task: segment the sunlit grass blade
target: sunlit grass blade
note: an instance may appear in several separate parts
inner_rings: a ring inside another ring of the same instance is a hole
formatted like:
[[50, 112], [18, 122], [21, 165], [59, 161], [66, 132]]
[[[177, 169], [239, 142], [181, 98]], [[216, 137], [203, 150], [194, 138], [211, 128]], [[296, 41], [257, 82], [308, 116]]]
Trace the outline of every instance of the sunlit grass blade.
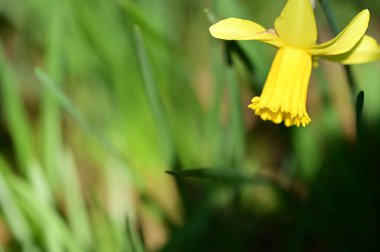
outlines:
[[[55, 84], [52, 80], [39, 69], [36, 69], [35, 72], [37, 76], [40, 80], [43, 85], [49, 90], [56, 100], [69, 114], [84, 130], [89, 136], [93, 138], [100, 143], [103, 148], [113, 156], [122, 161], [128, 168], [128, 162], [123, 155], [108, 138], [89, 121], [75, 106], [69, 99]], [[134, 182], [141, 186], [140, 180], [135, 173], [132, 173]]]
[[138, 57], [142, 76], [144, 81], [147, 98], [154, 116], [157, 128], [158, 128], [161, 140], [162, 148], [164, 149], [167, 156], [168, 160], [172, 161], [175, 155], [169, 122], [161, 99], [157, 85], [155, 81], [151, 67], [145, 47], [144, 42], [141, 31], [136, 25], [134, 31], [137, 55]]
[[126, 230], [128, 239], [131, 243], [131, 247], [132, 251], [139, 252], [143, 252], [145, 251], [144, 247], [143, 242], [139, 233], [136, 227], [137, 226], [134, 226], [132, 222], [128, 221], [127, 220], [126, 226]]
[[17, 205], [17, 201], [14, 196], [12, 191], [7, 181], [10, 176], [15, 176], [9, 171], [11, 171], [9, 167], [6, 163], [4, 159], [0, 156], [0, 205], [5, 218], [15, 239], [19, 241], [24, 251], [36, 251], [36, 248], [33, 242], [33, 231], [28, 222], [26, 216], [24, 216], [22, 212]]
[[77, 239], [83, 251], [86, 251], [91, 249], [93, 245], [92, 242], [92, 238], [91, 229], [87, 212], [85, 204], [86, 204], [81, 187], [79, 175], [74, 161], [74, 158], [69, 150], [67, 150], [62, 153], [61, 158], [59, 163], [60, 165], [58, 173], [60, 178], [60, 185], [62, 189], [64, 195], [67, 208], [67, 212], [68, 222], [72, 230], [72, 232]]
[[[64, 251], [77, 252], [81, 251], [80, 247], [75, 238], [66, 225], [61, 217], [53, 206], [40, 199], [33, 188], [19, 178], [11, 177], [8, 180], [9, 185], [12, 189], [19, 205], [22, 210], [28, 218], [39, 231], [45, 235], [44, 240], [45, 246], [48, 251]], [[49, 230], [47, 234], [46, 224], [48, 223]]]
[[110, 143], [106, 140], [105, 136], [101, 134], [98, 130], [96, 130], [90, 122], [88, 122], [84, 115], [79, 111], [76, 108], [71, 102], [49, 77], [45, 74], [39, 69], [35, 69], [35, 73], [41, 82], [54, 97], [56, 101], [60, 103], [63, 107], [84, 129], [98, 140], [102, 142], [102, 144], [108, 147]]
[[[122, 176], [132, 176], [130, 179], [133, 184], [138, 183], [139, 179], [132, 174], [136, 173], [129, 173], [126, 164], [128, 163], [116, 147], [90, 122], [87, 119], [55, 84], [43, 73], [37, 69], [36, 73], [39, 78], [55, 98], [62, 106], [85, 131], [87, 133], [94, 138], [117, 160], [123, 163], [124, 169], [120, 170], [118, 178], [121, 179], [121, 174], [125, 174]], [[95, 232], [94, 237], [99, 243], [99, 251], [107, 251], [119, 248], [123, 250], [124, 246], [127, 246], [127, 241], [122, 236], [125, 231], [124, 224], [118, 220], [117, 225], [103, 213], [99, 210], [98, 214], [92, 215], [92, 219], [95, 221], [95, 225], [104, 225], [105, 230], [109, 229], [107, 236], [101, 235], [102, 231], [96, 228], [94, 231]], [[80, 199], [79, 198], [69, 204], [69, 218], [77, 219], [78, 218], [85, 217], [85, 213]], [[77, 226], [77, 232], [84, 232], [82, 239], [87, 239], [90, 234], [88, 232], [84, 227]], [[109, 191], [110, 187], [105, 189], [109, 192], [111, 197], [119, 196], [119, 192]], [[74, 188], [70, 187], [65, 189], [68, 197], [73, 193]], [[70, 211], [76, 210], [78, 216], [70, 216]], [[70, 204], [76, 204], [76, 209], [70, 209]], [[108, 172], [112, 173], [113, 169], [108, 169]], [[128, 211], [134, 211], [129, 206]], [[70, 177], [74, 174], [65, 174]], [[69, 183], [64, 178], [63, 182]], [[63, 169], [68, 169], [70, 168], [64, 167]], [[125, 190], [124, 193], [129, 194]], [[73, 183], [72, 178], [70, 183]], [[123, 227], [119, 228], [121, 224]], [[70, 200], [74, 200], [72, 197]]]
[[8, 127], [14, 144], [16, 159], [19, 167], [24, 175], [28, 173], [27, 169], [32, 156], [32, 151], [33, 147], [30, 126], [23, 103], [21, 94], [19, 90], [19, 84], [13, 71], [6, 60], [3, 47], [0, 44], [0, 74], [2, 98], [3, 110]]
[[56, 85], [48, 76], [39, 69], [35, 69], [36, 76], [38, 77], [41, 82], [47, 89], [55, 99], [55, 101], [59, 103], [73, 118], [81, 127], [85, 129], [85, 132], [89, 133], [93, 137], [97, 140], [101, 142], [102, 145], [108, 149], [112, 149], [114, 148], [107, 138], [89, 122], [86, 118], [72, 103], [60, 89]]
[[[23, 104], [21, 95], [17, 89], [17, 83], [10, 67], [5, 62], [4, 56], [1, 52], [1, 59], [3, 82], [2, 86], [5, 100], [5, 112], [15, 147], [17, 160], [21, 169], [25, 176], [29, 178], [30, 182], [36, 191], [36, 197], [42, 198], [50, 202], [51, 198], [51, 192], [47, 180], [40, 167], [35, 165], [34, 159], [33, 146], [31, 131], [29, 127], [29, 122]], [[55, 250], [55, 242], [51, 241], [51, 233], [45, 230], [46, 240], [46, 244], [51, 244], [50, 248]]]
[[115, 246], [118, 246], [120, 251], [127, 251], [129, 246], [134, 242], [130, 239], [126, 239], [127, 235], [126, 223], [131, 221], [136, 223], [136, 212], [134, 198], [137, 192], [135, 190], [133, 186], [133, 182], [127, 168], [120, 161], [110, 158], [107, 162], [106, 166], [104, 170], [106, 199], [106, 209], [109, 217], [109, 221], [114, 233], [113, 237]]
[[[61, 150], [61, 134], [62, 136], [61, 123], [60, 110], [49, 90], [43, 89], [42, 96], [40, 103], [41, 117], [40, 121], [41, 129], [41, 138], [43, 142], [42, 147], [43, 153], [42, 157], [44, 166], [48, 180], [52, 187], [55, 188], [58, 180], [57, 171], [57, 166], [58, 154]], [[63, 41], [63, 13], [65, 10], [63, 3], [59, 2], [55, 9], [53, 7], [49, 13], [50, 17], [47, 28], [47, 37], [45, 42], [48, 45], [47, 50], [47, 73], [59, 82], [61, 82], [62, 76]]]
[[[12, 228], [18, 221], [17, 230], [13, 229], [15, 235], [19, 234], [20, 228], [24, 228], [21, 232], [23, 238], [20, 242], [27, 248], [26, 251], [38, 251], [32, 241], [34, 240], [38, 233], [35, 228], [38, 227], [39, 232], [42, 233], [45, 246], [49, 251], [65, 251], [65, 247], [67, 246], [68, 251], [79, 251], [76, 244], [75, 240], [72, 236], [54, 207], [42, 199], [37, 191], [26, 182], [12, 174], [6, 165], [3, 159], [1, 159], [0, 175], [0, 179], [7, 179], [0, 183], [4, 186], [1, 191], [3, 194], [2, 200], [9, 200], [6, 202], [1, 202], [2, 206], [8, 208], [12, 208], [12, 216], [8, 216]], [[48, 230], [46, 228], [46, 223], [49, 223]], [[32, 231], [28, 231], [29, 229], [33, 229], [33, 236]], [[12, 197], [13, 201], [9, 201]], [[30, 220], [33, 224], [29, 223]]]
[[[100, 206], [94, 206], [91, 211], [91, 219], [93, 224], [94, 242], [94, 246], [96, 249], [96, 251], [106, 252], [109, 251], [127, 251], [128, 245], [124, 244], [129, 242], [125, 238], [120, 244], [120, 237], [128, 235], [125, 233], [119, 233], [119, 229], [115, 226], [110, 217]], [[125, 223], [120, 223], [121, 225]]]
[[136, 4], [134, 2], [127, 0], [125, 0], [120, 2], [120, 4], [126, 13], [129, 19], [130, 17], [134, 23], [137, 24], [149, 35], [150, 39], [154, 40], [156, 44], [160, 42], [161, 46], [170, 42], [166, 40], [165, 41], [165, 36], [155, 29], [154, 28], [147, 18], [147, 16], [143, 14]]

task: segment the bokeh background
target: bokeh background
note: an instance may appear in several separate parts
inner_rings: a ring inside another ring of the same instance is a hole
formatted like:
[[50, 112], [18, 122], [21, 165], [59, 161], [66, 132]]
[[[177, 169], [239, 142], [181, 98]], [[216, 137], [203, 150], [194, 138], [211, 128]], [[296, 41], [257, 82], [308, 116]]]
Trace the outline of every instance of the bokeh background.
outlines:
[[[0, 0], [0, 251], [181, 251], [378, 251], [380, 247], [380, 171], [380, 62], [351, 67], [357, 88], [351, 92], [342, 65], [323, 61], [314, 69], [308, 93], [308, 110], [313, 122], [306, 128], [291, 128], [262, 121], [247, 108], [251, 97], [260, 93], [276, 49], [253, 41], [226, 44], [209, 36], [208, 27], [218, 19], [232, 17], [251, 19], [271, 28], [286, 0], [191, 1], [185, 0]], [[341, 29], [362, 9], [368, 8], [372, 14], [368, 34], [380, 40], [380, 1], [330, 0]], [[316, 13], [320, 42], [333, 37], [321, 7], [317, 5]], [[364, 104], [361, 116], [357, 99], [360, 90], [364, 91]]]

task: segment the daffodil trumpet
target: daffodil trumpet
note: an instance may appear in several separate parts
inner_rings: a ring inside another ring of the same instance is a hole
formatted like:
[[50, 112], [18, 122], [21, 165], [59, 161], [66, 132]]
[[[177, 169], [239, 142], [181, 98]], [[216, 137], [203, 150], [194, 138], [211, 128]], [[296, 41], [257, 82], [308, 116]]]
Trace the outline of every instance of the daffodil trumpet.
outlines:
[[249, 107], [264, 120], [269, 120], [278, 124], [283, 122], [287, 126], [307, 126], [311, 120], [306, 109], [306, 102], [308, 86], [314, 60], [322, 58], [347, 64], [358, 64], [376, 60], [380, 58], [380, 47], [376, 41], [365, 34], [368, 26], [370, 15], [368, 10], [361, 11], [350, 23], [347, 27], [331, 40], [321, 44], [317, 44], [317, 28], [313, 9], [310, 0], [288, 0], [279, 17], [274, 22], [274, 32], [252, 21], [235, 18], [228, 18], [220, 21], [210, 27], [210, 32], [213, 37], [226, 40], [256, 40], [279, 48], [273, 62], [263, 89], [261, 95], [253, 98]]

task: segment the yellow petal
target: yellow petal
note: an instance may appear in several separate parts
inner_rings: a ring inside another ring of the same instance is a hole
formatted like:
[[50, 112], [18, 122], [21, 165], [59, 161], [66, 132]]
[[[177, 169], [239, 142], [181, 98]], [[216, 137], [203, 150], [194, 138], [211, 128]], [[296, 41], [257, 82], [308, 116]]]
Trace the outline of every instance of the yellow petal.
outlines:
[[306, 102], [308, 86], [312, 68], [312, 59], [310, 55], [303, 50], [289, 47], [284, 47], [279, 49], [272, 64], [269, 74], [260, 97], [254, 97], [248, 107], [254, 110], [256, 115], [258, 115], [264, 120], [270, 120], [275, 123], [279, 123], [283, 122], [287, 126], [306, 126], [311, 120], [306, 110]]
[[326, 59], [333, 61], [337, 61], [343, 64], [359, 64], [366, 63], [380, 59], [380, 46], [375, 39], [365, 34], [358, 44], [352, 49], [346, 53], [338, 55], [323, 57]]
[[282, 45], [282, 42], [277, 35], [268, 33], [266, 29], [260, 25], [254, 22], [247, 20], [235, 18], [228, 18], [218, 22], [210, 27], [209, 29], [212, 36], [219, 39], [230, 40], [256, 40], [260, 41], [279, 47]]
[[311, 54], [316, 55], [336, 55], [345, 53], [352, 49], [360, 40], [363, 36], [367, 30], [370, 14], [367, 9], [360, 12], [350, 23], [344, 30], [333, 39], [329, 41], [319, 45], [312, 46], [306, 50]]
[[280, 15], [275, 22], [275, 28], [280, 38], [284, 40], [286, 44], [296, 47], [301, 47], [303, 48], [311, 45], [315, 43], [317, 39], [317, 31], [315, 18], [313, 10], [311, 5], [310, 0], [288, 0], [285, 6]]

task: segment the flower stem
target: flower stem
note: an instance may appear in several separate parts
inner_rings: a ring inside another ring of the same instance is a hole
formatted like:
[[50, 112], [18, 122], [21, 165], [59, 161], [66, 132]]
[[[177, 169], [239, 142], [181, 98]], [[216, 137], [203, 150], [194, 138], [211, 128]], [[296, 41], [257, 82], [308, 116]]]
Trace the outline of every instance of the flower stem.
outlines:
[[[357, 96], [356, 93], [356, 89], [357, 85], [356, 84], [351, 66], [347, 65], [343, 65], [344, 69], [347, 79], [349, 87], [350, 87], [351, 95], [353, 101], [356, 106], [356, 127], [357, 133], [359, 133], [360, 121], [361, 116], [363, 108], [364, 100], [364, 91], [360, 91]], [[319, 2], [326, 16], [331, 29], [335, 36], [338, 35], [340, 30], [336, 19], [332, 11], [332, 9], [329, 0], [319, 0]]]
[[[319, 0], [319, 1], [324, 12], [326, 16], [331, 29], [334, 34], [334, 36], [338, 35], [340, 30], [336, 19], [333, 13], [329, 0]], [[355, 95], [355, 88], [356, 86], [351, 67], [347, 65], [344, 65], [344, 69], [347, 77], [348, 83], [350, 87], [352, 94]]]
[[321, 6], [326, 16], [331, 29], [333, 31], [334, 35], [338, 35], [339, 31], [340, 30], [335, 17], [332, 11], [332, 8], [328, 0], [319, 0]]
[[[336, 19], [333, 13], [329, 0], [319, 0], [319, 2], [325, 14], [331, 29], [334, 34], [334, 36], [338, 35], [340, 30]], [[352, 70], [352, 68], [347, 65], [343, 65], [346, 74], [348, 83], [350, 87], [354, 100], [355, 98], [355, 91], [356, 85]]]

